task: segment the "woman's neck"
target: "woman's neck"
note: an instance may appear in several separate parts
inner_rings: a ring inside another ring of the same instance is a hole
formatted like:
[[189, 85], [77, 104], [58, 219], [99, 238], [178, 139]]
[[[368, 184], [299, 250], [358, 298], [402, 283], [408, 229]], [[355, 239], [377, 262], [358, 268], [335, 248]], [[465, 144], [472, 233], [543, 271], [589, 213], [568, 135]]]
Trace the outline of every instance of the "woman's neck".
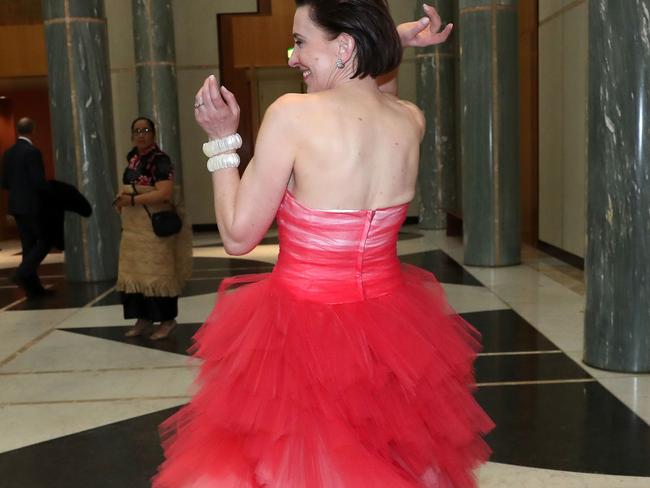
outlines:
[[154, 143], [149, 146], [145, 148], [142, 149], [138, 147], [136, 148], [139, 155], [147, 154], [149, 152], [154, 148], [156, 144]]
[[332, 86], [332, 89], [344, 90], [348, 91], [359, 90], [378, 90], [379, 88], [377, 82], [374, 78], [368, 76], [362, 79], [358, 78], [351, 78], [344, 80], [339, 81]]

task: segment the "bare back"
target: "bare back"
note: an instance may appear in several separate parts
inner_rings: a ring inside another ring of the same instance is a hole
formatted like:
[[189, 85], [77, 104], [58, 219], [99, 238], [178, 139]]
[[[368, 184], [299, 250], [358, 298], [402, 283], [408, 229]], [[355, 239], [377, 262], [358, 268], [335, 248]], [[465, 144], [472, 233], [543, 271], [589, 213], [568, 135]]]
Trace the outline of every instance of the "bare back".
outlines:
[[424, 123], [421, 112], [413, 105], [372, 89], [367, 90], [367, 86], [341, 87], [310, 95], [304, 95], [299, 137], [289, 189], [300, 202], [314, 209], [372, 209], [388, 207], [410, 201], [414, 197], [419, 159], [419, 149]]

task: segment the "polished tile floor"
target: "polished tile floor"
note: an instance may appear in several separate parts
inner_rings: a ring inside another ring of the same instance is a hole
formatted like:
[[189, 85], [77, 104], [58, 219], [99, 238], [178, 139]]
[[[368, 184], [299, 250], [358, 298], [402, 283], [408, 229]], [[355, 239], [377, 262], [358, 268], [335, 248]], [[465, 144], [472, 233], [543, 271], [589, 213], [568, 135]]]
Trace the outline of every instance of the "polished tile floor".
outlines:
[[[161, 342], [123, 338], [126, 327], [112, 282], [87, 285], [65, 282], [62, 254], [50, 254], [40, 271], [45, 284], [57, 291], [53, 297], [29, 301], [7, 280], [19, 260], [18, 242], [0, 242], [0, 486], [9, 488], [146, 487], [161, 457], [156, 426], [189, 399], [197, 363], [186, 355], [192, 336], [212, 308], [220, 279], [231, 275], [270, 271], [277, 255], [277, 239], [271, 233], [255, 251], [242, 258], [227, 257], [214, 234], [198, 234], [195, 239], [193, 277], [179, 303], [179, 328], [173, 338]], [[591, 369], [581, 363], [584, 310], [583, 273], [534, 249], [525, 248], [522, 266], [494, 269], [462, 267], [462, 243], [441, 233], [405, 227], [398, 246], [401, 259], [432, 271], [442, 283], [451, 305], [483, 334], [484, 350], [476, 362], [477, 398], [498, 425], [488, 440], [494, 451], [491, 462], [478, 472], [481, 487], [650, 487], [650, 375], [618, 374]]]

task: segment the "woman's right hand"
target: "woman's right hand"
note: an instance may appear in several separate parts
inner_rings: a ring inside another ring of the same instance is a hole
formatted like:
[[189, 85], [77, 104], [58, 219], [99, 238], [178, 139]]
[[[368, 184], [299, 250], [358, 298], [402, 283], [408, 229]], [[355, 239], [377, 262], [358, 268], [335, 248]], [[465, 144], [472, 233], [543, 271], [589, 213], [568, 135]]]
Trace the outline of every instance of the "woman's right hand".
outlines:
[[126, 206], [131, 206], [132, 204], [132, 196], [130, 193], [122, 192], [116, 198], [113, 203], [113, 206], [117, 209], [121, 211], [122, 208]]
[[224, 86], [218, 87], [216, 79], [214, 75], [210, 75], [196, 94], [195, 101], [195, 118], [197, 122], [206, 133], [210, 140], [222, 138], [237, 132], [239, 124], [240, 112], [240, 108], [234, 95], [228, 90]]

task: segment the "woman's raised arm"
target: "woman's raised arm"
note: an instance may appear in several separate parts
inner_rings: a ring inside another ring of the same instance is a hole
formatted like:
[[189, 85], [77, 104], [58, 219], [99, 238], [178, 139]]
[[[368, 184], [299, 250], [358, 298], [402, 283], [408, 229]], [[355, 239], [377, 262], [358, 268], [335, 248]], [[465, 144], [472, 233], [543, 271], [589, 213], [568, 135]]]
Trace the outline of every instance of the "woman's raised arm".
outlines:
[[[227, 168], [212, 172], [215, 214], [221, 238], [227, 253], [234, 255], [246, 254], [262, 239], [272, 222], [282, 199], [292, 172], [296, 147], [295, 140], [296, 126], [299, 121], [295, 100], [301, 95], [285, 95], [269, 107], [260, 128], [256, 142], [255, 153], [241, 178], [237, 168]], [[195, 118], [211, 140], [225, 137], [236, 132], [239, 124], [239, 108], [235, 96], [223, 86], [219, 87], [213, 75], [208, 77], [196, 97]]]
[[[418, 20], [401, 24], [396, 27], [403, 47], [426, 47], [439, 44], [445, 42], [448, 38], [453, 28], [453, 24], [449, 23], [441, 31], [442, 23], [441, 19], [435, 8], [423, 3], [424, 16]], [[394, 71], [378, 79], [378, 84], [381, 91], [397, 95], [397, 70]]]

